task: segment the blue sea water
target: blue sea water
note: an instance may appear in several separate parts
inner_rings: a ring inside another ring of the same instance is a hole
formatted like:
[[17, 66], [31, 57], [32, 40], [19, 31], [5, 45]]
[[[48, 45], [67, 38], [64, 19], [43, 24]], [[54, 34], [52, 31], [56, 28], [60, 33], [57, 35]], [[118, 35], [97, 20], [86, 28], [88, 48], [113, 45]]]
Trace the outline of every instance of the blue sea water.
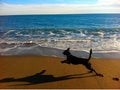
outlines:
[[120, 14], [66, 14], [62, 15], [18, 15], [4, 16], [0, 16], [0, 51], [3, 52], [7, 51], [9, 49], [17, 47], [22, 47], [27, 48], [31, 46], [37, 45], [41, 46], [46, 47], [61, 49], [65, 49], [69, 47], [73, 50], [81, 51], [82, 50], [89, 50], [91, 47], [94, 51], [98, 52], [99, 51], [120, 51]]
[[8, 30], [12, 29], [17, 30], [34, 29], [32, 30], [45, 29], [75, 29], [88, 28], [92, 29], [90, 28], [120, 28], [120, 14], [73, 14], [69, 15], [69, 14], [67, 15], [24, 15], [4, 16], [0, 16], [0, 30]]

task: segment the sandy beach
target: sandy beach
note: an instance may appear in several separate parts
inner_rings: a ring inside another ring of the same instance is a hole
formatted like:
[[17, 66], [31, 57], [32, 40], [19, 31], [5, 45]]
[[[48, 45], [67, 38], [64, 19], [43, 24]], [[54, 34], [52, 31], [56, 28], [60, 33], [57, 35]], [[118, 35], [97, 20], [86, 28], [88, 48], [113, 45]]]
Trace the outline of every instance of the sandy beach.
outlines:
[[97, 59], [98, 58], [92, 58], [91, 61], [93, 68], [99, 73], [103, 74], [105, 76], [103, 77], [97, 76], [93, 73], [88, 73], [88, 70], [82, 65], [73, 65], [63, 64], [59, 62], [65, 59], [65, 58], [52, 57], [42, 56], [0, 56], [0, 67], [1, 65], [0, 72], [0, 89], [43, 89], [120, 89], [120, 80], [116, 80], [116, 78], [120, 79], [120, 60], [118, 59], [105, 59], [101, 58]]

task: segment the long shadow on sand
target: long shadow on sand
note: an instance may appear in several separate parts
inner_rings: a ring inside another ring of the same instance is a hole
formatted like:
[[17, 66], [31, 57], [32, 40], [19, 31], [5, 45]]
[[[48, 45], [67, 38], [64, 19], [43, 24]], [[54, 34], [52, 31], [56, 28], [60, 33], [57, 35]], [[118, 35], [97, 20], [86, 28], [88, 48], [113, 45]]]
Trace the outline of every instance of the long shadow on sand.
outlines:
[[40, 73], [36, 73], [35, 75], [23, 77], [24, 78], [16, 78], [18, 79], [12, 78], [5, 78], [0, 80], [0, 83], [15, 82], [28, 82], [28, 84], [21, 84], [24, 85], [31, 85], [44, 83], [55, 82], [59, 81], [72, 79], [81, 78], [92, 77], [97, 75], [86, 75], [84, 74], [89, 74], [89, 72], [87, 73], [78, 74], [70, 75], [63, 76], [57, 77], [52, 76], [54, 75], [43, 75], [43, 72], [44, 74], [46, 70], [42, 70]]

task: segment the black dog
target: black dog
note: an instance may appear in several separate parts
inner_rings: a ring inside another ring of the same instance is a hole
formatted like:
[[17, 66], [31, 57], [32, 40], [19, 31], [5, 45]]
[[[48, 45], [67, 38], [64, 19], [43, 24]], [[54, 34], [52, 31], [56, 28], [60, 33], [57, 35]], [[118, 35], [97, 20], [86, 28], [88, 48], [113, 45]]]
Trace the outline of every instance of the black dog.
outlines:
[[92, 49], [90, 49], [90, 51], [89, 58], [87, 59], [83, 58], [79, 58], [75, 56], [73, 56], [70, 52], [70, 48], [69, 48], [62, 53], [67, 56], [67, 59], [63, 61], [60, 62], [63, 63], [72, 64], [76, 65], [81, 64], [85, 66], [89, 71], [90, 69], [90, 72], [94, 72], [93, 71], [97, 74], [95, 75], [104, 76], [102, 74], [98, 74], [92, 67], [90, 62], [88, 61], [91, 59]]

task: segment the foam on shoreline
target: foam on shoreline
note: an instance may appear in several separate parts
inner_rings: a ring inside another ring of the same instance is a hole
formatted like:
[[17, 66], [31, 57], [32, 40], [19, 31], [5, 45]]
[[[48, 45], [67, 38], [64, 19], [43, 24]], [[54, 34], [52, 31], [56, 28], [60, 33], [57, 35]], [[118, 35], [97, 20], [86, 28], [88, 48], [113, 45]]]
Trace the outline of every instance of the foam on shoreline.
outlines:
[[[1, 49], [0, 55], [4, 56], [9, 55], [14, 56], [14, 55], [18, 56], [25, 55], [30, 55], [43, 56], [47, 56], [62, 57], [66, 57], [61, 53], [65, 50], [61, 49], [55, 48], [46, 47], [43, 47], [39, 45], [33, 45], [29, 47], [23, 47], [17, 46], [10, 48], [7, 49], [3, 51]], [[97, 51], [93, 50], [93, 52], [92, 57], [97, 58], [107, 58], [120, 59], [120, 52], [118, 51], [119, 52], [115, 51]], [[79, 51], [73, 50], [71, 48], [71, 53], [76, 56], [86, 58], [90, 57], [89, 56], [89, 50], [85, 51], [81, 51], [83, 50]]]

